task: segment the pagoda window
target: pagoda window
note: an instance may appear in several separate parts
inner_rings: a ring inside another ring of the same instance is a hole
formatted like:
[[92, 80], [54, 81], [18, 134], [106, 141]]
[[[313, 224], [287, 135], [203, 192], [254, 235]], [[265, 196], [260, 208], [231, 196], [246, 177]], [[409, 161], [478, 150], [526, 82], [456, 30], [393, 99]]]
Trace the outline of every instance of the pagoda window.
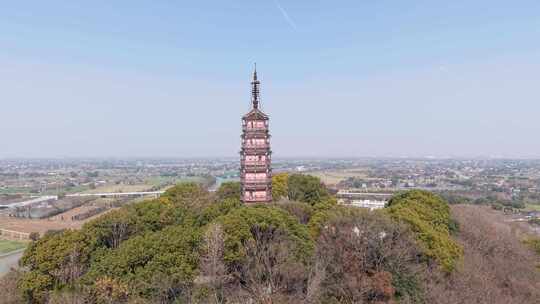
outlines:
[[259, 181], [263, 181], [266, 180], [267, 174], [265, 173], [255, 173], [255, 179]]
[[255, 191], [254, 196], [256, 196], [254, 197], [258, 199], [261, 198], [266, 198], [266, 191]]

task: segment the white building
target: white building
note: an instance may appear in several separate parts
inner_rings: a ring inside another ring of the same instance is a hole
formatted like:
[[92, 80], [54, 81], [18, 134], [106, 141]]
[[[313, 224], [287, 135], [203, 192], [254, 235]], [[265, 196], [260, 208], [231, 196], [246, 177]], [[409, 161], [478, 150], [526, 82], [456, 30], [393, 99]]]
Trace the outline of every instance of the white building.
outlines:
[[353, 200], [346, 204], [354, 207], [367, 208], [371, 210], [380, 209], [384, 208], [387, 202], [388, 201], [376, 200]]

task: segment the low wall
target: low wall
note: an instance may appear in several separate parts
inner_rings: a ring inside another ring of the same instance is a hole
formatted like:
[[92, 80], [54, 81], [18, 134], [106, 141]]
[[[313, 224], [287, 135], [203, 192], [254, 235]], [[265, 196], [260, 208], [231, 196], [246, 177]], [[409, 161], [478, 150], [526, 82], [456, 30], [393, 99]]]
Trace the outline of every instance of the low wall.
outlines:
[[29, 240], [30, 234], [30, 233], [16, 231], [5, 229], [0, 229], [0, 236], [2, 236], [4, 238], [12, 240]]

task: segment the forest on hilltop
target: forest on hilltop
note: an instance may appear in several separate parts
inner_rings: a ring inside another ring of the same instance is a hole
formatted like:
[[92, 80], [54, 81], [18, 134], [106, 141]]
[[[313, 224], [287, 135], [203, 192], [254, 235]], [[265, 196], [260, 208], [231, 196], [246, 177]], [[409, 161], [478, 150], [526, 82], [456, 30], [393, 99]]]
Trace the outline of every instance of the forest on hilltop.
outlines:
[[214, 194], [195, 183], [178, 184], [159, 198], [122, 207], [87, 223], [79, 230], [51, 231], [30, 245], [21, 260], [21, 270], [13, 271], [0, 281], [0, 288], [3, 292], [1, 303], [322, 303], [540, 303], [540, 273], [537, 267], [540, 258], [503, 223], [496, 211], [478, 206], [464, 205], [449, 206], [445, 200], [430, 192], [415, 190], [396, 194], [385, 209], [372, 211], [339, 205], [317, 177], [286, 173], [273, 176], [273, 197], [277, 200], [273, 204], [246, 206], [239, 201], [240, 188], [238, 183], [224, 183]]

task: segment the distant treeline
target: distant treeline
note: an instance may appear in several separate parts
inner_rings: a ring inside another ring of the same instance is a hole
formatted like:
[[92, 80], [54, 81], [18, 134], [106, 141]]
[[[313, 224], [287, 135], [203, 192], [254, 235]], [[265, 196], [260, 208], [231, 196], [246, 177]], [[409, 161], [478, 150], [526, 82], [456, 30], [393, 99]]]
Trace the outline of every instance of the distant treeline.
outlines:
[[510, 200], [505, 199], [501, 199], [494, 195], [488, 195], [480, 197], [474, 198], [469, 197], [461, 194], [457, 194], [452, 192], [446, 191], [442, 191], [437, 193], [442, 196], [449, 204], [462, 204], [485, 205], [489, 205], [496, 209], [513, 208], [518, 209], [522, 209], [526, 208], [526, 203], [522, 198], [517, 198]]

